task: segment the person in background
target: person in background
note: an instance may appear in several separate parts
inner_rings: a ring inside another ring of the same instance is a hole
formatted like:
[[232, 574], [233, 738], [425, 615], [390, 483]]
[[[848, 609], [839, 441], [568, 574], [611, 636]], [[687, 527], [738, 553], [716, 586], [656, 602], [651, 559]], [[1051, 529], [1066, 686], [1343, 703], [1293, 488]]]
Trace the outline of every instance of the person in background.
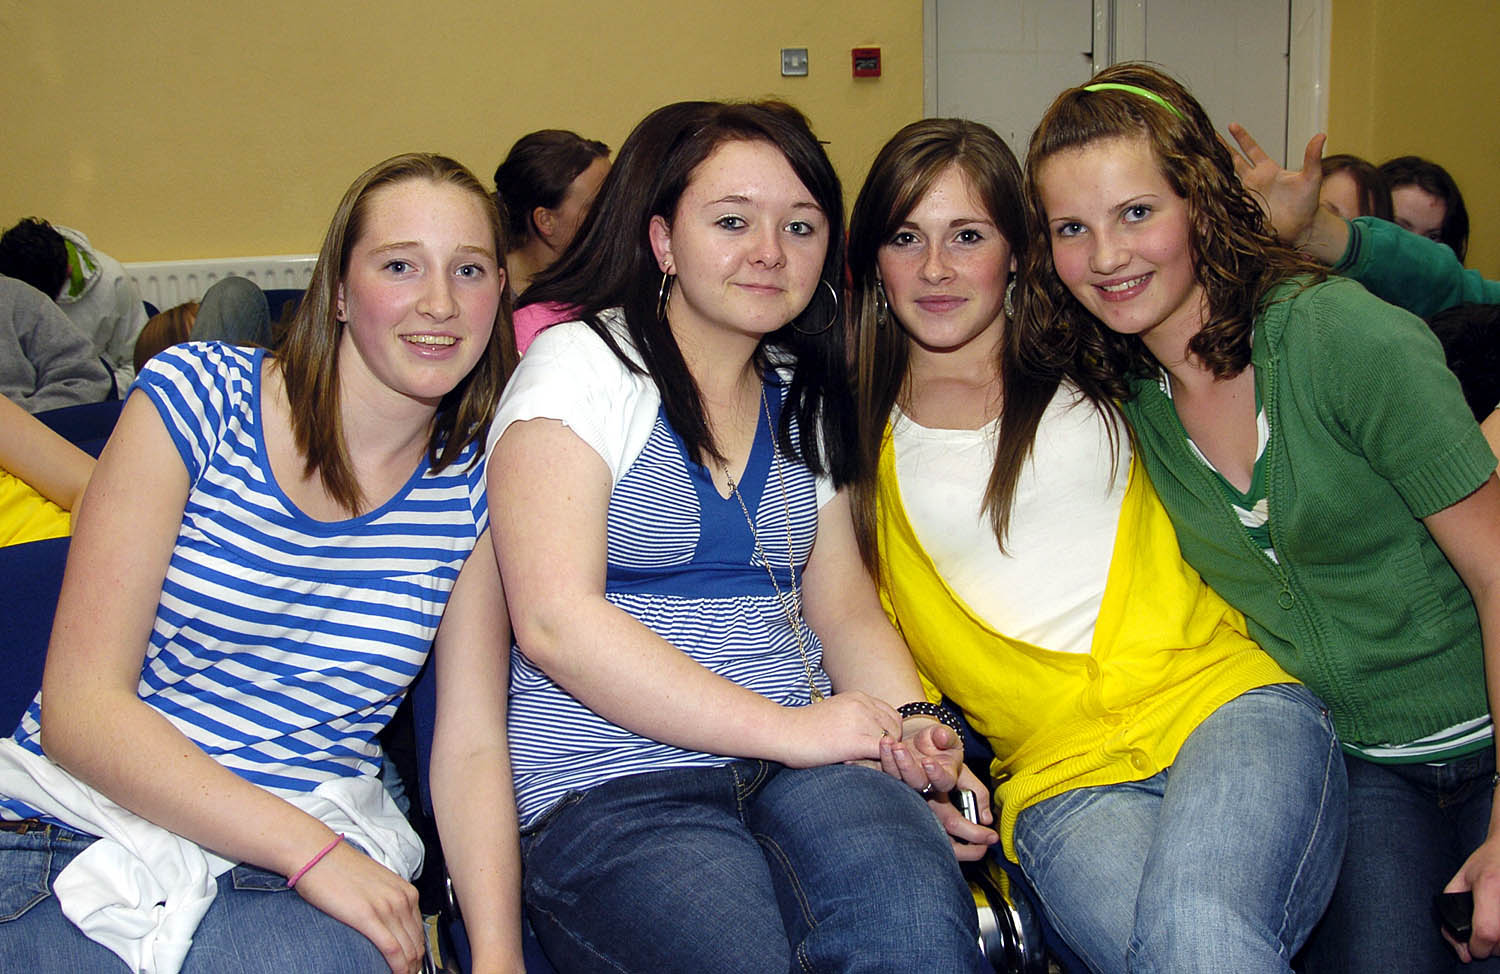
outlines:
[[[610, 166], [608, 145], [596, 140], [586, 139], [571, 131], [550, 129], [529, 133], [518, 140], [495, 171], [496, 199], [505, 217], [508, 242], [506, 261], [512, 293], [520, 299], [535, 278], [568, 248], [586, 217]], [[567, 317], [563, 310], [531, 304], [516, 315], [518, 349], [523, 352], [540, 329]]]
[[[587, 272], [565, 254], [534, 277], [528, 290], [517, 298], [517, 351], [524, 352], [537, 334], [553, 324], [576, 319], [579, 313], [564, 299], [575, 287], [573, 279]], [[677, 130], [679, 118], [697, 113], [706, 102], [686, 101], [666, 106], [649, 114], [631, 134], [638, 136], [623, 143], [612, 169], [627, 166], [634, 172], [648, 172], [660, 168], [670, 147], [668, 140]], [[576, 238], [578, 248], [597, 253], [611, 245], [606, 241], [585, 242], [590, 235], [594, 224], [592, 207], [579, 228]]]
[[99, 402], [111, 397], [115, 382], [89, 342], [54, 302], [38, 289], [18, 279], [0, 275], [0, 394], [32, 413], [80, 404]]
[[1438, 312], [1428, 319], [1428, 324], [1443, 346], [1447, 363], [1459, 380], [1467, 402], [1493, 450], [1500, 455], [1500, 304], [1464, 304]]
[[[1441, 341], [1491, 449], [1500, 455], [1500, 411], [1485, 405], [1492, 382], [1488, 349], [1476, 355], [1467, 350], [1471, 344], [1484, 348], [1496, 324], [1494, 309], [1500, 306], [1500, 282], [1488, 281], [1477, 271], [1464, 268], [1451, 248], [1380, 219], [1341, 219], [1319, 203], [1322, 171], [1318, 161], [1325, 137], [1316, 134], [1307, 146], [1301, 171], [1286, 170], [1269, 157], [1245, 128], [1232, 124], [1229, 128], [1241, 151], [1234, 153], [1235, 167], [1245, 185], [1257, 195], [1278, 238], [1331, 267], [1333, 272], [1357, 280], [1376, 296], [1425, 317]], [[1460, 362], [1456, 364], [1445, 333], [1458, 343]]]
[[1345, 220], [1360, 216], [1372, 216], [1387, 220], [1392, 220], [1391, 196], [1380, 171], [1368, 161], [1354, 155], [1340, 154], [1325, 157], [1322, 161], [1323, 179], [1320, 194], [1320, 203]]
[[1300, 170], [1287, 170], [1269, 156], [1244, 127], [1231, 122], [1228, 129], [1241, 151], [1233, 153], [1233, 164], [1244, 186], [1254, 194], [1277, 238], [1329, 268], [1333, 273], [1356, 280], [1376, 296], [1424, 318], [1460, 304], [1500, 304], [1500, 282], [1486, 280], [1480, 272], [1465, 268], [1451, 247], [1430, 238], [1409, 231], [1392, 222], [1368, 217], [1342, 218], [1320, 203], [1322, 171], [1319, 157], [1327, 137], [1319, 133], [1308, 141]]
[[112, 371], [117, 392], [123, 394], [134, 375], [133, 355], [135, 342], [148, 317], [140, 293], [118, 260], [94, 248], [81, 232], [34, 218], [25, 218], [0, 235], [0, 274], [19, 278], [53, 298]]
[[135, 370], [138, 374], [146, 363], [164, 350], [189, 340], [200, 306], [199, 302], [189, 301], [159, 312], [149, 318], [137, 338], [133, 358]]
[[1490, 830], [1494, 757], [1492, 701], [1500, 695], [1500, 490], [1491, 453], [1427, 325], [1278, 242], [1200, 104], [1176, 80], [1149, 65], [1119, 64], [1057, 98], [1032, 137], [1027, 166], [1033, 223], [1049, 234], [1050, 247], [1035, 250], [1034, 283], [1050, 306], [1037, 354], [1061, 354], [1079, 386], [1119, 400], [1190, 565], [1247, 618], [1257, 642], [1327, 703], [1344, 748], [1349, 787], [1348, 842], [1333, 899], [1306, 952], [1306, 971], [1451, 971], [1457, 964], [1434, 919], [1433, 896], [1441, 890], [1474, 893], [1473, 935], [1457, 948], [1462, 959], [1489, 957], [1500, 938], [1500, 830]]
[[148, 320], [137, 339], [134, 355], [136, 371], [162, 350], [185, 341], [222, 341], [245, 347], [272, 347], [273, 335], [267, 300], [264, 292], [252, 281], [242, 277], [228, 276], [210, 285], [201, 302], [188, 302], [159, 313]]
[[1391, 195], [1395, 222], [1403, 228], [1449, 246], [1461, 262], [1466, 258], [1469, 229], [1469, 218], [1463, 197], [1455, 181], [1441, 165], [1417, 156], [1402, 156], [1383, 163], [1379, 168]]

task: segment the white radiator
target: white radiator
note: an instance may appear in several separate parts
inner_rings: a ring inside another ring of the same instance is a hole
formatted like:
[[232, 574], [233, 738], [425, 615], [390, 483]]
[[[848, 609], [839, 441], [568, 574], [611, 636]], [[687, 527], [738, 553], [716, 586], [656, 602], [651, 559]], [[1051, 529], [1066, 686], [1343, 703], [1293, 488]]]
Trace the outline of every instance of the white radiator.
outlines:
[[224, 276], [240, 276], [252, 280], [264, 290], [283, 289], [306, 289], [315, 263], [315, 255], [282, 255], [278, 256], [124, 263], [126, 274], [134, 281], [143, 299], [162, 311], [188, 301], [199, 301], [210, 286]]

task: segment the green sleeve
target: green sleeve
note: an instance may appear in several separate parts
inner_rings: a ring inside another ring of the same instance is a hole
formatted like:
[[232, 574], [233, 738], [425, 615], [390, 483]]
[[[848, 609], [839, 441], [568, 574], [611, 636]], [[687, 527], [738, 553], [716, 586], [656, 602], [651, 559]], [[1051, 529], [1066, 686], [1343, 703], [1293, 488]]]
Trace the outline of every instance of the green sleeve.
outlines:
[[1445, 245], [1405, 230], [1390, 222], [1371, 217], [1361, 217], [1351, 221], [1349, 246], [1333, 272], [1357, 281], [1376, 296], [1422, 317], [1465, 303], [1500, 303], [1500, 283], [1485, 280], [1477, 271], [1464, 268], [1452, 250]]
[[1300, 331], [1313, 339], [1306, 351], [1324, 422], [1393, 486], [1415, 517], [1423, 518], [1456, 502], [1483, 484], [1497, 464], [1465, 401], [1457, 379], [1448, 368], [1439, 342], [1422, 320], [1349, 285], [1334, 281], [1309, 291], [1294, 312], [1310, 315], [1313, 329]]

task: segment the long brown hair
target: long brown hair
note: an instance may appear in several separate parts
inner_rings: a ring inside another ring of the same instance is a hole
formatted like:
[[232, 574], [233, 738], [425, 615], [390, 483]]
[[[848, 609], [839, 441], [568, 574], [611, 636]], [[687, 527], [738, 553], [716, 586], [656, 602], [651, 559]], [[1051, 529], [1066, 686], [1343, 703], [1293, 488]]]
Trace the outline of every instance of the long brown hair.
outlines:
[[[347, 274], [350, 256], [363, 231], [373, 190], [415, 178], [454, 186], [472, 195], [481, 205], [492, 232], [497, 262], [505, 252], [503, 228], [493, 200], [467, 168], [447, 157], [428, 153], [409, 153], [389, 158], [361, 174], [344, 194], [326, 234], [307, 291], [276, 354], [288, 397], [294, 441], [305, 459], [305, 475], [318, 474], [327, 493], [351, 513], [359, 513], [364, 498], [349, 461], [343, 429], [338, 386], [338, 357], [343, 324], [337, 320], [336, 298], [339, 286]], [[441, 399], [434, 417], [428, 443], [429, 462], [439, 470], [454, 462], [471, 441], [483, 441], [499, 395], [516, 360], [508, 287], [504, 287], [490, 339], [472, 371]]]
[[[850, 492], [861, 555], [869, 571], [877, 570], [875, 495], [876, 466], [889, 414], [907, 387], [910, 337], [884, 303], [878, 272], [878, 251], [889, 241], [939, 177], [952, 166], [961, 170], [1020, 264], [1028, 251], [1020, 168], [1012, 152], [991, 128], [962, 119], [927, 119], [906, 125], [880, 149], [852, 210], [849, 244], [855, 353], [855, 381], [861, 475]], [[999, 440], [983, 504], [1002, 550], [1017, 483], [1033, 443], [1040, 419], [1058, 386], [1059, 372], [1021, 369], [1008, 325], [1001, 340], [998, 366], [1004, 398]]]
[[[1105, 140], [1144, 138], [1171, 189], [1186, 202], [1193, 230], [1190, 236], [1195, 277], [1203, 288], [1207, 306], [1206, 320], [1187, 348], [1219, 378], [1233, 377], [1249, 365], [1253, 322], [1276, 285], [1300, 274], [1319, 281], [1326, 272], [1312, 260], [1278, 242], [1268, 227], [1262, 209], [1238, 179], [1229, 150], [1219, 139], [1207, 114], [1186, 88], [1160, 69], [1141, 63], [1121, 63], [1098, 73], [1087, 86], [1069, 89], [1057, 97], [1032, 135], [1027, 158], [1027, 225], [1039, 245], [1031, 249], [1022, 278], [1029, 310], [1019, 338], [1026, 361], [1067, 367], [1070, 375], [1091, 398], [1127, 398], [1131, 378], [1153, 373], [1158, 363], [1137, 337], [1115, 334], [1090, 314], [1059, 279], [1047, 241], [1051, 236], [1038, 185], [1038, 171], [1053, 154]], [[1098, 84], [1128, 85], [1159, 96], [1164, 105], [1134, 90], [1087, 90]]]

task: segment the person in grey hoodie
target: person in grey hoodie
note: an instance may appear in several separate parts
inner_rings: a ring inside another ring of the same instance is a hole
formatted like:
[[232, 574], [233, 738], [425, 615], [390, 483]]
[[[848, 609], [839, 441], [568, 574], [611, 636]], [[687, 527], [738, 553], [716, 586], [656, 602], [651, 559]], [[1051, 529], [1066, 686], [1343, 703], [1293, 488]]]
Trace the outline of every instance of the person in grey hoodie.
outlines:
[[29, 217], [0, 234], [0, 273], [26, 281], [53, 299], [81, 333], [91, 341], [96, 355], [102, 356], [114, 374], [118, 391], [124, 393], [134, 376], [133, 354], [135, 342], [148, 317], [140, 293], [118, 260], [94, 248], [82, 232]]
[[72, 405], [103, 401], [114, 389], [114, 380], [90, 342], [51, 299], [30, 285], [10, 277], [0, 276], [0, 393], [31, 413]]

